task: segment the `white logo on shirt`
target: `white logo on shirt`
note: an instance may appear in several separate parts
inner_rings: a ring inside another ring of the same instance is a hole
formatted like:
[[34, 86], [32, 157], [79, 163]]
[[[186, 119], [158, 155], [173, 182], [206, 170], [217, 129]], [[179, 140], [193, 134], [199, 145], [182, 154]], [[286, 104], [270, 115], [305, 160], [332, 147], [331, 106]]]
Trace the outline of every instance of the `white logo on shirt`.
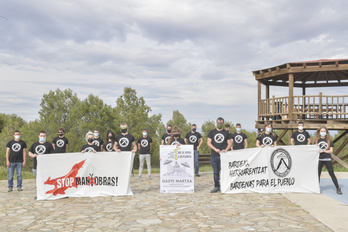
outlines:
[[196, 143], [197, 139], [198, 138], [194, 135], [192, 135], [189, 137], [189, 141], [192, 143]]
[[38, 145], [35, 149], [36, 154], [41, 155], [45, 153], [46, 149], [47, 148], [43, 145]]
[[236, 135], [234, 139], [236, 143], [242, 143], [243, 139], [244, 138], [240, 135], [237, 135], [237, 137]]
[[269, 137], [264, 137], [266, 138], [263, 138], [262, 142], [265, 146], [269, 146], [273, 144], [273, 139]]
[[64, 144], [64, 140], [60, 139], [56, 142], [56, 143], [58, 147], [63, 147], [65, 143]]
[[21, 147], [22, 146], [18, 143], [14, 143], [12, 146], [12, 150], [15, 152], [16, 152], [20, 151]]
[[129, 141], [128, 138], [124, 137], [119, 140], [119, 145], [122, 147], [127, 147], [129, 145]]
[[219, 133], [214, 136], [214, 141], [217, 143], [222, 143], [223, 142], [225, 138], [223, 134]]
[[145, 139], [144, 138], [141, 142], [141, 146], [143, 147], [147, 147], [148, 145], [148, 141]]

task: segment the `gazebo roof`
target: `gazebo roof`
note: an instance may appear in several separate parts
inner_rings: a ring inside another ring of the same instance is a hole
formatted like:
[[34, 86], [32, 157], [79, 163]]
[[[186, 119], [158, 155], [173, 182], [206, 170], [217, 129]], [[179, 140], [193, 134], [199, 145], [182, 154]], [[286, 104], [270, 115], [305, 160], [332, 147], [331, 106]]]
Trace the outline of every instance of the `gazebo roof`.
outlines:
[[289, 74], [294, 74], [294, 87], [318, 87], [341, 86], [348, 86], [348, 59], [322, 59], [320, 60], [293, 62], [287, 63], [270, 68], [253, 71], [256, 80], [261, 81], [261, 83], [265, 85], [284, 86], [288, 86]]

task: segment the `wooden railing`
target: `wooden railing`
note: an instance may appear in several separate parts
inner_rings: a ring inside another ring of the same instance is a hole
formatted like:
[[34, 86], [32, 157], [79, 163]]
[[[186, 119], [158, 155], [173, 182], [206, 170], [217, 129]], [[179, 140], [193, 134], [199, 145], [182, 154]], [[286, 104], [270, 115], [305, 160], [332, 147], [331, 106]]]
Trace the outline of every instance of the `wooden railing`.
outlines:
[[[348, 95], [338, 96], [334, 96], [322, 95], [320, 92], [319, 95], [293, 96], [294, 106], [289, 106], [289, 97], [272, 98], [268, 99], [264, 99], [259, 102], [259, 107], [258, 112], [259, 120], [288, 120], [290, 119], [295, 120], [299, 119], [314, 120], [325, 120], [329, 119], [336, 120], [343, 120], [348, 119]], [[292, 107], [293, 107], [292, 114], [289, 114], [289, 107]]]

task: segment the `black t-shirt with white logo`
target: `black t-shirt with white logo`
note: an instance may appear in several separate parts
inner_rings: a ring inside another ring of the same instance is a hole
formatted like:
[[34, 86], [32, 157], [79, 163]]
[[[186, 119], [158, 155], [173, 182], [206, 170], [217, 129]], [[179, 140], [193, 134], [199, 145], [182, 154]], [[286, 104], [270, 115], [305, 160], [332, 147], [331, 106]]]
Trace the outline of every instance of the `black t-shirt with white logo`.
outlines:
[[115, 151], [113, 147], [115, 142], [116, 141], [109, 141], [106, 143], [104, 143], [104, 147], [102, 147], [106, 150], [104, 151], [110, 152]]
[[132, 149], [132, 144], [135, 140], [134, 136], [128, 133], [126, 135], [120, 134], [117, 136], [115, 140], [118, 144], [118, 149], [120, 149], [122, 151], [131, 151]]
[[100, 148], [101, 146], [101, 144], [102, 146], [104, 142], [102, 138], [98, 137], [96, 140], [95, 138], [93, 142], [94, 144], [95, 145]]
[[244, 148], [244, 142], [246, 138], [247, 140], [247, 135], [241, 132], [242, 133], [239, 133], [235, 132], [235, 133], [231, 135], [231, 137], [233, 140], [233, 150], [245, 149]]
[[161, 138], [163, 141], [164, 139], [164, 145], [166, 145], [167, 144], [169, 140], [171, 135], [166, 133], [167, 134], [164, 134]]
[[151, 137], [147, 136], [148, 137], [143, 137], [143, 136], [138, 139], [137, 143], [140, 144], [140, 154], [150, 154], [150, 144], [153, 142]]
[[274, 145], [275, 141], [276, 143], [277, 137], [275, 136], [276, 135], [263, 133], [258, 135], [257, 139], [260, 143], [260, 145], [269, 146]]
[[[332, 141], [330, 139], [330, 146], [329, 148], [328, 146], [328, 142], [327, 144], [326, 139], [319, 138], [321, 139], [318, 140], [318, 144], [319, 150], [326, 150], [330, 148], [331, 147], [334, 147], [334, 145]], [[321, 161], [331, 161], [331, 155], [330, 153], [322, 152], [321, 154], [320, 152], [319, 159]]]
[[[50, 154], [54, 153], [54, 150], [52, 144], [46, 141], [45, 143], [36, 142], [33, 144], [32, 145], [29, 150], [32, 153], [38, 155]], [[37, 160], [35, 156], [34, 161], [34, 165], [33, 169], [36, 169], [37, 167]]]
[[292, 134], [291, 138], [294, 139], [295, 145], [307, 145], [308, 140], [310, 137], [309, 133], [307, 131], [303, 130], [302, 132], [296, 131]]
[[194, 145], [194, 150], [197, 150], [197, 146], [199, 145], [200, 138], [202, 138], [201, 134], [198, 132], [192, 133], [192, 131], [188, 133], [187, 133], [185, 137], [187, 140], [187, 144], [190, 145]]
[[175, 145], [179, 144], [184, 145], [186, 144], [184, 140], [185, 139], [179, 138], [176, 139], [174, 138], [170, 145]]
[[14, 163], [18, 162], [21, 163], [24, 161], [23, 158], [23, 149], [27, 148], [27, 147], [26, 143], [22, 140], [17, 141], [13, 140], [11, 140], [11, 141], [7, 143], [6, 147], [11, 149], [10, 150], [9, 159], [10, 163]]
[[[211, 139], [212, 140], [211, 142], [213, 146], [221, 151], [226, 149], [228, 145], [227, 141], [230, 139], [230, 133], [224, 129], [221, 131], [219, 131], [215, 128], [209, 132], [207, 137]], [[211, 155], [214, 156], [220, 156], [220, 154], [211, 149]]]
[[66, 151], [66, 146], [68, 143], [68, 139], [65, 137], [60, 138], [59, 136], [55, 138], [54, 138], [52, 143], [55, 144], [55, 148], [54, 153], [65, 153]]
[[93, 145], [86, 144], [82, 146], [81, 151], [90, 152], [97, 151], [95, 152], [100, 152], [100, 147], [97, 146], [93, 144]]

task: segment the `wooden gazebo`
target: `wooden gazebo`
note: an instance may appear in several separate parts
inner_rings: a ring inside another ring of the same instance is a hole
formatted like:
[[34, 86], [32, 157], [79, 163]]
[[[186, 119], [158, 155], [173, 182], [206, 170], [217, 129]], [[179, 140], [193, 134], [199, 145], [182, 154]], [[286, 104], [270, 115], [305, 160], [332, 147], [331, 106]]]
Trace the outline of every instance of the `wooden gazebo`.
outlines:
[[[298, 121], [304, 121], [306, 130], [317, 129], [322, 125], [326, 126], [330, 130], [344, 130], [341, 136], [332, 141], [335, 143], [344, 137], [348, 132], [348, 95], [332, 96], [324, 95], [320, 92], [316, 95], [306, 95], [306, 88], [327, 87], [337, 87], [348, 86], [348, 59], [326, 59], [324, 60], [319, 60], [299, 62], [292, 62], [261, 70], [253, 71], [255, 78], [258, 82], [258, 118], [256, 122], [256, 128], [260, 131], [264, 126], [265, 121], [271, 121], [274, 129], [279, 129], [284, 131], [278, 137], [278, 143], [283, 144], [282, 138], [288, 133], [289, 139], [297, 126]], [[348, 143], [348, 137], [334, 152], [333, 158], [344, 167], [348, 168], [348, 164], [342, 160], [348, 159], [348, 155], [338, 158], [337, 156]], [[270, 97], [270, 86], [279, 86], [288, 87], [288, 96], [278, 97], [274, 96]], [[302, 95], [298, 96], [294, 96], [294, 88], [302, 88]], [[265, 85], [265, 99], [261, 99], [261, 93], [262, 85]]]

